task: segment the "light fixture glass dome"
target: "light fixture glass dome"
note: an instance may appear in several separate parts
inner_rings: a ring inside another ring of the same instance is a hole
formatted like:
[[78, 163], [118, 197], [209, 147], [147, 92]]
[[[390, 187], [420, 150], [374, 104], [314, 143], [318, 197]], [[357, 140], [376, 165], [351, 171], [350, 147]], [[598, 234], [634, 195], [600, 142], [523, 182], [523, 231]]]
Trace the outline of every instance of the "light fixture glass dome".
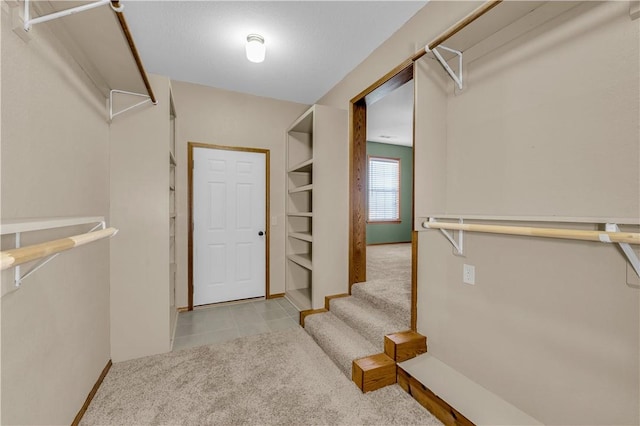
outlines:
[[252, 62], [257, 63], [263, 62], [265, 58], [266, 50], [264, 43], [264, 39], [262, 36], [255, 34], [251, 34], [247, 36], [246, 49], [246, 55], [248, 60]]

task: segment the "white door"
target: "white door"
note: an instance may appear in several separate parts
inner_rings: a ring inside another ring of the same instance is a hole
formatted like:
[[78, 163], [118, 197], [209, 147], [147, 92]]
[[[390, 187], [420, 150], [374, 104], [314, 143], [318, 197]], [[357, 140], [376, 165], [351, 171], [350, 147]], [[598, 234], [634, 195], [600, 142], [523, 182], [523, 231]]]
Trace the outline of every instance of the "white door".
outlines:
[[266, 208], [265, 153], [199, 148], [193, 148], [193, 155], [193, 263], [193, 304], [198, 305], [265, 296], [266, 246], [265, 226]]

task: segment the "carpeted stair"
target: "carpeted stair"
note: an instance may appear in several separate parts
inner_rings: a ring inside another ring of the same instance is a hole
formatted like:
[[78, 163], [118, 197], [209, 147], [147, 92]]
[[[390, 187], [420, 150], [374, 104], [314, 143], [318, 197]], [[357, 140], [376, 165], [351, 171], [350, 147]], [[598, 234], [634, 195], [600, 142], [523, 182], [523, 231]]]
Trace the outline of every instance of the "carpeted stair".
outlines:
[[375, 346], [378, 353], [384, 352], [384, 335], [408, 329], [410, 325], [395, 317], [391, 312], [381, 309], [364, 299], [353, 295], [349, 297], [340, 298], [331, 300], [330, 305], [330, 310], [333, 314], [359, 333]]
[[391, 315], [406, 324], [410, 324], [410, 315], [411, 293], [410, 285], [394, 285], [390, 285], [389, 280], [379, 279], [356, 284], [352, 286], [352, 295], [368, 302], [379, 310], [383, 311]]
[[[305, 319], [305, 329], [341, 370], [351, 379], [352, 360], [380, 353], [384, 351], [384, 335], [410, 329], [410, 304], [398, 299], [398, 294], [403, 292], [381, 290], [383, 283], [377, 282], [371, 285], [371, 289], [367, 288], [370, 283], [360, 283], [353, 286], [351, 296], [331, 299], [329, 312], [308, 315]], [[397, 282], [386, 282], [387, 287], [402, 285]]]
[[353, 360], [384, 352], [384, 335], [410, 329], [411, 279], [411, 244], [397, 244], [395, 245], [373, 246], [367, 247], [367, 273], [369, 281], [352, 285], [351, 296], [330, 299], [329, 312], [305, 316], [304, 328], [350, 379]]
[[351, 378], [352, 361], [356, 359], [380, 352], [378, 347], [374, 345], [352, 328], [331, 312], [311, 315], [305, 318], [305, 329], [314, 339], [323, 350], [346, 375]]

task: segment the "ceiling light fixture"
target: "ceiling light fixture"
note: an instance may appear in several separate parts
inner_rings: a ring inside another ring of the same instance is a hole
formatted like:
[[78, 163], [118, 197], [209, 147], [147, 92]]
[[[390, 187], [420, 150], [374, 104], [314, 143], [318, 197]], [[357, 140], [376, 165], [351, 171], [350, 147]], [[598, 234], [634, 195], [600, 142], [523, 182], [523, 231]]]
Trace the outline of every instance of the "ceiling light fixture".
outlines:
[[265, 58], [266, 48], [264, 44], [264, 38], [257, 34], [250, 34], [247, 36], [246, 49], [246, 55], [248, 60], [252, 62], [257, 63], [263, 62]]

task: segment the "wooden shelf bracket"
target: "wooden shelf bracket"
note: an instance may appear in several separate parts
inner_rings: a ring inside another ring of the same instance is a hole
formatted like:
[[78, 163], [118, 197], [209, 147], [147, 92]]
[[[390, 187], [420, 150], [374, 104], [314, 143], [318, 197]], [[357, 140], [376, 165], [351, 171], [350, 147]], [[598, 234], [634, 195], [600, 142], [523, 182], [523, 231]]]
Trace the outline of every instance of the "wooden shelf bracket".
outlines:
[[[604, 231], [578, 230], [570, 229], [529, 227], [463, 223], [462, 217], [458, 223], [448, 222], [438, 222], [433, 216], [421, 224], [424, 229], [439, 229], [453, 245], [459, 255], [462, 255], [462, 235], [463, 231], [510, 235], [577, 240], [619, 244], [628, 261], [636, 273], [640, 278], [640, 260], [629, 244], [640, 244], [640, 233], [621, 232], [616, 223], [606, 223]], [[455, 230], [459, 231], [457, 243], [446, 230]], [[511, 220], [518, 220], [516, 217]]]
[[[447, 47], [442, 45], [438, 45], [438, 46], [431, 49], [427, 46], [425, 48], [425, 52], [432, 52], [438, 61], [449, 75], [454, 81], [460, 90], [464, 89], [463, 88], [463, 52], [453, 49]], [[458, 73], [456, 74], [450, 66], [437, 49], [441, 49], [455, 54], [458, 58]]]

